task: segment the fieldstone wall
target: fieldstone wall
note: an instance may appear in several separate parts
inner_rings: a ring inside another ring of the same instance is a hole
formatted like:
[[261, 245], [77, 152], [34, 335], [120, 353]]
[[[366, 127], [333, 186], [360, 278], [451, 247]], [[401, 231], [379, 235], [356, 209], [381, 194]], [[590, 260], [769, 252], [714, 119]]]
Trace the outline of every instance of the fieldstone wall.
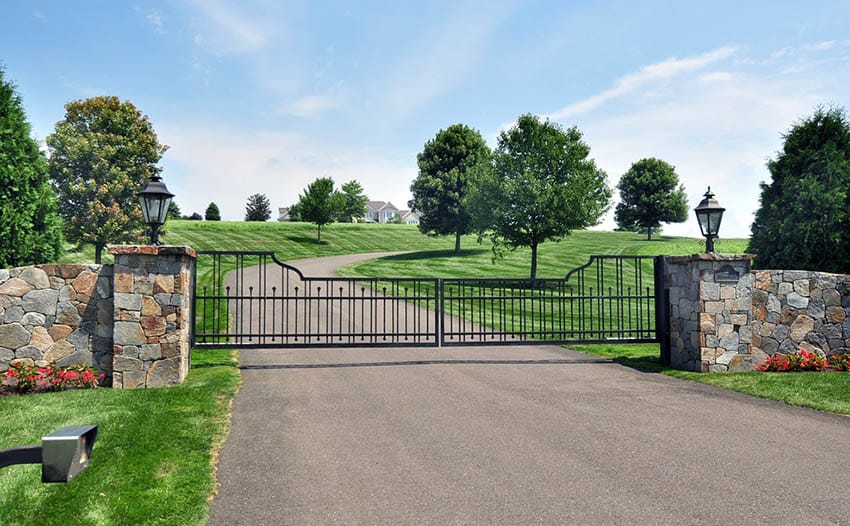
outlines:
[[113, 386], [123, 388], [152, 387], [181, 384], [188, 373], [190, 362], [190, 323], [192, 292], [192, 276], [195, 260], [195, 252], [187, 247], [161, 246], [136, 246], [119, 245], [109, 247], [109, 253], [114, 255], [114, 285]]
[[817, 272], [799, 271], [765, 270], [754, 272], [755, 284], [753, 295], [753, 347], [768, 355], [778, 353], [793, 353], [803, 349], [823, 356], [850, 351], [850, 276]]
[[151, 387], [181, 384], [190, 366], [192, 281], [196, 253], [188, 247], [160, 246], [109, 246], [109, 252], [115, 256], [115, 265], [42, 265], [0, 270], [0, 371], [5, 371], [16, 359], [29, 364], [65, 366], [80, 364], [96, 368], [106, 376], [105, 384], [120, 388]]
[[112, 368], [113, 322], [112, 266], [95, 265], [37, 265], [17, 268], [0, 270], [0, 371], [5, 371], [13, 360], [41, 366], [54, 365], [62, 367], [80, 364], [95, 368], [106, 375], [106, 384], [111, 380]]
[[751, 255], [700, 254], [692, 256], [666, 258], [665, 285], [668, 289], [670, 301], [670, 360], [672, 366], [683, 370], [707, 372], [746, 371], [754, 369], [772, 355], [794, 353], [802, 349], [824, 356], [832, 354], [850, 352], [850, 276], [806, 271], [776, 270], [750, 271]]

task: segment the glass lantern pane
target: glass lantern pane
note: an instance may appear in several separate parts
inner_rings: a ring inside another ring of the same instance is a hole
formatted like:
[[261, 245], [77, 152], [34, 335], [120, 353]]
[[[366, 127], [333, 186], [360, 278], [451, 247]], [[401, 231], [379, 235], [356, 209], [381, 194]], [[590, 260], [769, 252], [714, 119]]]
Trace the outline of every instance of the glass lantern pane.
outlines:
[[709, 214], [703, 213], [697, 213], [698, 222], [701, 230], [701, 234], [704, 236], [708, 234], [710, 230], [709, 221]]
[[715, 237], [718, 233], [723, 214], [723, 210], [713, 210], [709, 212], [709, 227], [710, 225], [709, 233]]

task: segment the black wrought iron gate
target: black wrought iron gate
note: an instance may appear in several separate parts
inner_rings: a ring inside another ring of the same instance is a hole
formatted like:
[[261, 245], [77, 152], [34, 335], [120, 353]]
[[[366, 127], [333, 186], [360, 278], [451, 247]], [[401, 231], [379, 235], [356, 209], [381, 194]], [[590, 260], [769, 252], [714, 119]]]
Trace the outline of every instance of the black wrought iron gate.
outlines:
[[306, 277], [296, 268], [280, 261], [271, 252], [199, 252], [196, 266], [193, 339], [195, 347], [410, 346], [437, 346], [536, 343], [645, 342], [663, 341], [665, 305], [660, 275], [663, 258], [647, 256], [593, 256], [586, 265], [572, 270], [562, 279], [450, 279]]

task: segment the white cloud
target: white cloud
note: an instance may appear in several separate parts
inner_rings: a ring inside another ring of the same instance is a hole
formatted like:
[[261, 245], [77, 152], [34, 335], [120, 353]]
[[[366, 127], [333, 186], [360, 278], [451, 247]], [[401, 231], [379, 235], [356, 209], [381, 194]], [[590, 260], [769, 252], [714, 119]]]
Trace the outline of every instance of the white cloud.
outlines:
[[546, 116], [553, 120], [564, 120], [578, 114], [589, 112], [614, 99], [633, 93], [647, 84], [672, 79], [680, 75], [703, 69], [708, 66], [731, 56], [736, 50], [731, 47], [723, 47], [698, 56], [681, 59], [673, 58], [657, 63], [646, 66], [636, 72], [628, 74], [618, 79], [614, 87], [580, 101], [564, 107]]
[[293, 115], [298, 117], [309, 118], [317, 117], [340, 107], [341, 103], [338, 97], [330, 95], [308, 95], [284, 105], [281, 111], [287, 114]]
[[266, 48], [270, 43], [272, 38], [276, 33], [276, 27], [282, 23], [279, 17], [272, 17], [267, 14], [240, 3], [233, 3], [217, 0], [188, 0], [203, 16], [209, 27], [199, 35], [195, 35], [195, 44], [200, 45], [208, 45], [216, 53], [229, 54], [252, 53]]
[[243, 220], [246, 198], [253, 193], [264, 193], [270, 198], [275, 214], [277, 208], [294, 204], [307, 185], [318, 177], [331, 177], [339, 185], [353, 179], [360, 181], [370, 199], [392, 201], [396, 206], [405, 207], [410, 196], [408, 188], [416, 174], [415, 155], [405, 151], [398, 154], [361, 149], [353, 149], [291, 133], [268, 131], [244, 132], [212, 126], [200, 126], [196, 123], [166, 123], [158, 126], [159, 140], [172, 146], [163, 159], [164, 179], [179, 205], [188, 213], [196, 211], [202, 214], [209, 202], [217, 202], [224, 220]]
[[146, 15], [146, 19], [153, 25], [155, 32], [160, 33], [164, 32], [164, 19], [161, 13], [155, 10], [154, 10]]

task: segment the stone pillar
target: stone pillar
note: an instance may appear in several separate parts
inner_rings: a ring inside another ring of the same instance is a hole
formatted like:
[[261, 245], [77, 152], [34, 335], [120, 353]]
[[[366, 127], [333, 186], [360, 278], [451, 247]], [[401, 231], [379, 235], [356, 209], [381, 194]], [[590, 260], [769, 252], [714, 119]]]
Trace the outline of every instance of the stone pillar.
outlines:
[[192, 274], [195, 261], [195, 250], [180, 246], [149, 246], [115, 245], [107, 249], [114, 257], [114, 277], [113, 388], [128, 388], [169, 386], [181, 384], [187, 375], [190, 363], [190, 345], [192, 286]]
[[754, 280], [750, 268], [753, 255], [696, 254], [691, 256], [669, 257], [666, 284], [670, 293], [670, 331], [671, 365], [679, 369], [701, 372], [741, 371], [751, 370], [763, 360], [763, 356], [754, 357], [752, 350], [752, 291]]

